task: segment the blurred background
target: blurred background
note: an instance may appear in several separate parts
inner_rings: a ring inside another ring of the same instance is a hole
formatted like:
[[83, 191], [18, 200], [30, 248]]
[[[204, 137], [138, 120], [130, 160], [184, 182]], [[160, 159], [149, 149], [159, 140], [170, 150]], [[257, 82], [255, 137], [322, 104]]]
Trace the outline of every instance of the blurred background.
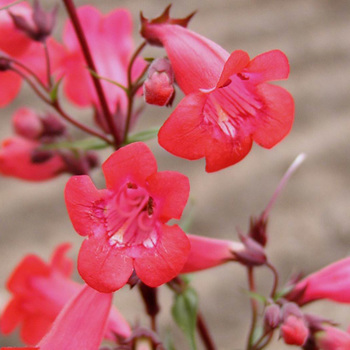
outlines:
[[[177, 0], [172, 6], [172, 16], [183, 17], [197, 9], [196, 14], [190, 23], [190, 28], [218, 43], [230, 52], [236, 49], [246, 50], [252, 57], [273, 49], [280, 49], [288, 56], [291, 68], [290, 79], [279, 83], [293, 94], [296, 103], [295, 123], [289, 136], [272, 150], [265, 150], [255, 145], [249, 155], [237, 165], [213, 174], [204, 173], [204, 161], [189, 161], [177, 159], [160, 148], [156, 141], [148, 142], [155, 154], [161, 170], [178, 170], [190, 178], [194, 208], [191, 232], [200, 235], [237, 240], [237, 227], [246, 232], [251, 216], [258, 216], [267, 204], [285, 170], [299, 153], [306, 152], [307, 159], [290, 181], [271, 212], [268, 228], [269, 240], [267, 251], [270, 259], [279, 270], [282, 284], [293, 273], [301, 271], [307, 274], [348, 255], [350, 251], [350, 44], [350, 0], [344, 0], [190, 0]], [[25, 254], [34, 253], [47, 260], [55, 246], [62, 242], [72, 242], [71, 257], [75, 260], [82, 240], [73, 230], [65, 209], [63, 191], [68, 174], [44, 183], [28, 183], [9, 178], [0, 178], [0, 308], [4, 306], [10, 297], [5, 288], [6, 279]], [[244, 348], [250, 318], [249, 301], [244, 291], [247, 287], [245, 269], [237, 264], [230, 264], [193, 275], [193, 285], [200, 295], [200, 307], [211, 330], [218, 349], [240, 350]], [[80, 0], [76, 5], [93, 4], [106, 13], [116, 7], [125, 7], [129, 9], [134, 20], [135, 43], [141, 43], [138, 33], [140, 9], [146, 17], [158, 16], [167, 5], [167, 1]], [[147, 324], [147, 320], [138, 316], [144, 311], [137, 292], [125, 288], [115, 294], [115, 303], [129, 321]], [[339, 322], [345, 329], [350, 323], [350, 306], [333, 304], [329, 302], [319, 302], [307, 309]], [[32, 92], [23, 88], [21, 93], [12, 105], [0, 111], [0, 135], [2, 139], [11, 134], [10, 118], [14, 110], [21, 105], [37, 105]], [[136, 129], [141, 130], [149, 125], [160, 125], [170, 113], [171, 109], [147, 107]], [[163, 306], [161, 318], [162, 332], [177, 327], [172, 323], [168, 310], [173, 295], [164, 287], [159, 290]], [[271, 278], [269, 272], [262, 268], [258, 270], [258, 289], [263, 292], [270, 290]], [[0, 337], [0, 345], [5, 346], [20, 344], [15, 335], [11, 337]], [[60, 3], [60, 23], [55, 34], [58, 39], [66, 13]], [[145, 55], [165, 55], [163, 50], [146, 49]], [[285, 345], [276, 339], [271, 349], [286, 349]], [[97, 171], [93, 173], [94, 179], [101, 182], [101, 173]], [[80, 117], [89, 119], [89, 111], [85, 110]], [[187, 349], [183, 339], [177, 349]], [[47, 0], [48, 7], [56, 2]], [[181, 339], [179, 332], [175, 332], [175, 337]]]

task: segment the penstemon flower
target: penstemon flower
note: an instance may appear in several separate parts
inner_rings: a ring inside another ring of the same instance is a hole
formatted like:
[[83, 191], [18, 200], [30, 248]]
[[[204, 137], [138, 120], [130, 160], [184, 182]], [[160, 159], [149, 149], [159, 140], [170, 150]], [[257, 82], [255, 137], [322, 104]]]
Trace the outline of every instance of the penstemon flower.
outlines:
[[150, 44], [163, 44], [173, 68], [177, 84], [186, 95], [159, 131], [159, 144], [174, 155], [193, 160], [205, 157], [207, 172], [214, 172], [236, 163], [246, 156], [252, 146], [253, 141], [266, 148], [272, 148], [288, 134], [292, 126], [294, 114], [294, 102], [290, 94], [281, 87], [269, 84], [266, 82], [288, 78], [289, 66], [287, 58], [281, 51], [275, 50], [264, 53], [251, 60], [246, 52], [237, 50], [230, 54], [218, 45], [181, 25], [181, 21], [169, 18], [168, 8], [164, 14], [155, 20], [150, 21], [142, 17], [142, 26], [141, 33]]
[[170, 226], [165, 224], [172, 218], [179, 219], [187, 201], [189, 193], [189, 183], [187, 178], [180, 173], [169, 171], [157, 172], [157, 165], [154, 156], [145, 144], [138, 142], [121, 148], [109, 157], [102, 166], [106, 181], [107, 189], [97, 190], [88, 176], [76, 176], [71, 178], [66, 185], [65, 196], [68, 213], [75, 229], [80, 235], [88, 237], [83, 243], [78, 258], [78, 269], [85, 282], [97, 290], [103, 292], [111, 292], [123, 287], [127, 282], [134, 270], [142, 282], [152, 287], [158, 286], [172, 279], [180, 272], [186, 261], [190, 247], [188, 239], [180, 227], [176, 225]]
[[[37, 344], [44, 336], [48, 332], [59, 313], [72, 297], [76, 295], [83, 289], [83, 285], [73, 281], [70, 277], [73, 271], [73, 261], [67, 258], [65, 254], [70, 247], [68, 243], [60, 245], [56, 248], [49, 263], [45, 262], [35, 255], [28, 255], [20, 262], [10, 277], [7, 283], [8, 290], [12, 293], [12, 298], [2, 312], [0, 320], [0, 331], [4, 334], [10, 334], [18, 326], [20, 326], [20, 335], [22, 340], [25, 344], [32, 345]], [[116, 308], [111, 308], [109, 315], [104, 337], [110, 339], [115, 339], [116, 334], [125, 338], [131, 335], [130, 327], [123, 317]]]

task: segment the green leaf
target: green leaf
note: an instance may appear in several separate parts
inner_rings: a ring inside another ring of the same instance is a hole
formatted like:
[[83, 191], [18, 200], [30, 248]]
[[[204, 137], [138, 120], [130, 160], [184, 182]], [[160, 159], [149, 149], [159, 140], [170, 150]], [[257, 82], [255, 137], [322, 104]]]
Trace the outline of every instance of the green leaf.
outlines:
[[196, 325], [197, 321], [198, 299], [197, 294], [193, 288], [187, 288], [183, 293], [175, 295], [175, 300], [172, 309], [172, 315], [175, 321], [180, 328], [184, 333], [188, 339], [192, 350], [196, 350], [195, 335]]
[[256, 300], [264, 304], [268, 303], [267, 302], [267, 301], [266, 297], [260, 294], [253, 292], [245, 290], [244, 292], [251, 298]]
[[42, 147], [44, 149], [61, 149], [82, 150], [94, 150], [106, 148], [110, 146], [109, 144], [102, 140], [98, 138], [85, 138], [87, 139], [72, 141], [67, 141], [49, 144]]
[[52, 102], [55, 102], [57, 100], [58, 90], [60, 85], [63, 80], [64, 76], [62, 76], [55, 84], [50, 92], [50, 97]]
[[152, 139], [156, 137], [159, 131], [160, 127], [156, 128], [155, 128], [143, 131], [129, 136], [126, 141], [125, 144], [129, 144], [135, 142], [142, 141], [146, 141]]
[[123, 85], [115, 81], [105, 77], [103, 77], [99, 75], [94, 71], [88, 68], [87, 68], [92, 76], [101, 80], [107, 81], [108, 82], [119, 87], [125, 91], [127, 94], [128, 92], [128, 88]]

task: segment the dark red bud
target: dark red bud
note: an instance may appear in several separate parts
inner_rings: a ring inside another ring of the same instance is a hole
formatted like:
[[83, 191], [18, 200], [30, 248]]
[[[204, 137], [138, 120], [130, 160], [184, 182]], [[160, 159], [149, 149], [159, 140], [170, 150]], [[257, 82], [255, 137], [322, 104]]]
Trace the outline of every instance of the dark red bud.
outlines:
[[244, 249], [237, 251], [233, 251], [233, 253], [239, 262], [247, 266], [258, 266], [266, 264], [267, 258], [263, 246], [258, 243], [248, 236], [240, 235], [241, 240], [244, 245]]
[[249, 235], [250, 237], [263, 246], [266, 246], [267, 240], [267, 234], [266, 230], [267, 224], [267, 220], [263, 219], [261, 215], [260, 217], [256, 218], [251, 218], [250, 224]]
[[48, 160], [54, 156], [52, 155], [54, 155], [52, 151], [46, 150], [37, 149], [31, 152], [31, 159], [32, 163], [39, 164], [46, 162]]
[[56, 137], [65, 135], [66, 131], [67, 131], [66, 124], [62, 122], [63, 121], [56, 116], [52, 114], [48, 114], [41, 118], [41, 120], [43, 125], [43, 131], [42, 136], [52, 137]]

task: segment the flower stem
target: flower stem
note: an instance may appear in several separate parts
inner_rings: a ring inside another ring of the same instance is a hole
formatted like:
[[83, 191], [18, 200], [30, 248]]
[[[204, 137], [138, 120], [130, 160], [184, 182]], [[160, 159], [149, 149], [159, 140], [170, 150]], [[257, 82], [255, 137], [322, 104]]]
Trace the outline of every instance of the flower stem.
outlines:
[[56, 110], [62, 117], [64, 119], [78, 128], [85, 132], [89, 134], [97, 137], [103, 140], [107, 143], [111, 145], [113, 144], [105, 135], [97, 131], [92, 129], [85, 125], [75, 120], [66, 113], [62, 108], [57, 100], [55, 101], [50, 100], [35, 84], [32, 80], [21, 71], [17, 69], [12, 67], [11, 70], [20, 76], [24, 80], [26, 81], [31, 88], [41, 100]]
[[51, 66], [50, 57], [47, 44], [45, 40], [43, 43], [43, 46], [45, 54], [46, 66], [47, 82], [49, 89], [52, 89], [53, 84], [51, 70]]
[[203, 317], [202, 313], [199, 311], [198, 310], [197, 317], [197, 329], [200, 336], [206, 349], [207, 350], [215, 350], [216, 348], [212, 338], [210, 334], [207, 326]]
[[132, 78], [132, 68], [135, 61], [138, 56], [143, 49], [146, 45], [146, 41], [145, 41], [140, 44], [140, 45], [136, 50], [132, 56], [129, 63], [127, 73], [127, 78], [128, 84], [127, 89], [128, 105], [127, 116], [124, 130], [123, 139], [122, 143], [125, 143], [127, 139], [130, 127], [132, 115], [133, 107], [134, 97], [137, 91], [133, 85]]
[[272, 290], [270, 294], [270, 297], [273, 299], [276, 293], [278, 285], [279, 278], [278, 273], [276, 269], [271, 263], [267, 262], [266, 265], [271, 271], [273, 274], [274, 279], [273, 284]]
[[[98, 74], [83, 30], [77, 14], [75, 6], [72, 0], [63, 0], [65, 6], [72, 22], [74, 29], [81, 47], [82, 52], [85, 58], [88, 68]], [[117, 149], [121, 142], [119, 138], [119, 134], [115, 124], [106, 99], [100, 80], [95, 76], [91, 75], [95, 89], [99, 99], [104, 116], [110, 131], [114, 139], [114, 145]]]
[[[257, 319], [258, 309], [258, 305], [256, 300], [252, 298], [250, 300], [252, 313], [252, 317], [250, 329], [248, 335], [248, 340], [246, 349], [248, 350], [252, 350], [254, 348], [253, 345], [253, 340]], [[253, 267], [248, 267], [248, 279], [249, 291], [255, 293], [255, 284], [253, 271]]]

